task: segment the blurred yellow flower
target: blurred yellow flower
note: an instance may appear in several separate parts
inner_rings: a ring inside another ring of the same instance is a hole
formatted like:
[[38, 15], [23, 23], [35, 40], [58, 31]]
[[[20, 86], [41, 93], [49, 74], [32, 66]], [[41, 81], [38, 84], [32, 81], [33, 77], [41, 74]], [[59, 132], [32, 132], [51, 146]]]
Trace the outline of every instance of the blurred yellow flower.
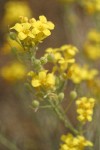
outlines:
[[82, 4], [86, 11], [90, 14], [92, 14], [96, 12], [100, 12], [100, 0], [82, 0]]
[[85, 43], [84, 48], [86, 56], [90, 59], [96, 61], [94, 60], [99, 60], [100, 58], [100, 45], [98, 44], [97, 44], [93, 45], [95, 44]]
[[19, 51], [22, 52], [23, 50], [24, 49], [20, 46], [22, 45], [20, 45], [15, 41], [13, 40], [9, 37], [8, 36], [4, 44], [1, 48], [1, 53], [5, 55], [6, 54], [7, 54], [11, 53], [11, 49], [14, 48], [15, 48]]
[[86, 140], [84, 136], [78, 135], [75, 137], [71, 134], [70, 133], [66, 135], [62, 135], [61, 138], [62, 142], [64, 142], [64, 144], [61, 144], [61, 145], [59, 150], [83, 150], [86, 148], [84, 147], [93, 146], [92, 142], [91, 142], [87, 140]]
[[87, 57], [92, 60], [98, 60], [100, 57], [100, 32], [96, 30], [93, 29], [88, 33], [87, 38], [87, 39], [84, 45], [84, 51]]
[[5, 13], [3, 23], [4, 25], [8, 25], [6, 24], [10, 25], [16, 22], [17, 21], [18, 21], [19, 16], [24, 16], [31, 17], [32, 15], [31, 9], [29, 8], [28, 3], [27, 4], [24, 0], [24, 2], [20, 1], [10, 1], [6, 3], [5, 8]]
[[26, 67], [22, 64], [18, 62], [11, 62], [10, 64], [1, 68], [1, 76], [6, 80], [10, 82], [12, 82], [23, 79], [25, 77], [26, 73]]
[[100, 94], [100, 78], [96, 78], [92, 80], [87, 83], [87, 84], [89, 88], [92, 92], [94, 94], [97, 96], [99, 96]]
[[77, 118], [80, 122], [85, 123], [87, 122], [85, 121], [92, 121], [93, 110], [95, 102], [95, 100], [96, 99], [92, 98], [83, 97], [77, 100], [76, 101], [77, 109], [78, 117]]
[[68, 76], [74, 83], [78, 84], [83, 81], [87, 80], [88, 81], [94, 79], [94, 77], [98, 74], [98, 70], [94, 69], [89, 69], [89, 67], [87, 65], [81, 66], [78, 64], [74, 64], [69, 68], [68, 72]]

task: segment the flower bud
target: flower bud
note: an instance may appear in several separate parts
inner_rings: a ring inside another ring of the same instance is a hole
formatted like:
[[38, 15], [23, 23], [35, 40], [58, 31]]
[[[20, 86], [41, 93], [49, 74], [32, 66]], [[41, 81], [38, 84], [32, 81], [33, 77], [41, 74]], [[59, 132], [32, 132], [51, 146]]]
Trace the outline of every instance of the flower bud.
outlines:
[[75, 91], [71, 91], [70, 94], [71, 99], [73, 99], [73, 100], [77, 98], [77, 92]]
[[41, 60], [41, 64], [46, 64], [47, 62], [47, 58], [45, 57], [41, 57], [40, 62]]
[[14, 40], [16, 40], [16, 34], [12, 32], [9, 33], [11, 34], [9, 34], [11, 39]]
[[64, 93], [62, 92], [58, 95], [58, 99], [61, 103], [64, 98]]
[[53, 62], [55, 59], [53, 54], [48, 54], [47, 56], [47, 60], [51, 62]]
[[40, 104], [39, 101], [35, 100], [32, 101], [32, 106], [35, 108], [39, 107]]

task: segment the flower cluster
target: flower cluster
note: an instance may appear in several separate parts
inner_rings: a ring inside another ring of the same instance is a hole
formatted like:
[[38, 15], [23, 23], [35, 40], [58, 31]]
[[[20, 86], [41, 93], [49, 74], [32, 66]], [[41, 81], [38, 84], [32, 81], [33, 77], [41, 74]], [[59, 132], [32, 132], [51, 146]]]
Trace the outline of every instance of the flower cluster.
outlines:
[[89, 1], [85, 0], [82, 0], [82, 4], [86, 11], [90, 14], [92, 14], [96, 12], [100, 12], [100, 1], [98, 0], [87, 0]]
[[68, 76], [73, 82], [77, 84], [83, 81], [87, 80], [88, 81], [94, 79], [94, 78], [98, 73], [99, 72], [95, 69], [89, 69], [88, 66], [84, 65], [82, 68], [79, 64], [74, 64], [69, 68], [68, 72]]
[[5, 13], [3, 23], [4, 25], [9, 24], [10, 25], [18, 20], [19, 16], [22, 16], [20, 15], [30, 17], [32, 16], [32, 13], [29, 7], [28, 8], [28, 4], [26, 2], [18, 1], [8, 1], [10, 2], [6, 3], [5, 8]]
[[13, 82], [18, 80], [22, 80], [26, 74], [26, 67], [22, 64], [18, 62], [11, 62], [9, 65], [5, 66], [1, 69], [1, 76], [6, 80], [10, 82]]
[[10, 29], [15, 31], [17, 40], [20, 41], [20, 42], [23, 46], [25, 48], [33, 47], [38, 44], [38, 43], [43, 41], [43, 39], [44, 39], [50, 35], [52, 33], [49, 31], [54, 29], [54, 24], [52, 22], [48, 21], [47, 20], [45, 16], [39, 16], [39, 20], [34, 19], [36, 18], [29, 19], [26, 17], [20, 17], [20, 23], [16, 23], [15, 26], [14, 26], [11, 28]]
[[76, 101], [77, 108], [77, 112], [79, 116], [78, 115], [78, 120], [83, 123], [85, 123], [87, 121], [92, 121], [93, 110], [95, 102], [95, 100], [96, 99], [92, 98], [83, 97], [79, 99]]
[[78, 50], [75, 46], [69, 45], [64, 45], [59, 48], [50, 48], [46, 49], [46, 56], [47, 58], [51, 58], [51, 60], [54, 64], [55, 66], [53, 68], [53, 72], [57, 71], [62, 72], [63, 72], [67, 69], [69, 64], [73, 64], [75, 62], [75, 58], [74, 58], [76, 54], [78, 51]]
[[83, 150], [86, 148], [84, 147], [93, 146], [93, 145], [90, 141], [86, 140], [84, 136], [77, 135], [75, 138], [72, 134], [68, 134], [66, 135], [62, 135], [61, 139], [64, 143], [65, 144], [61, 144], [60, 150]]
[[92, 60], [96, 60], [100, 59], [100, 32], [96, 30], [92, 30], [88, 33], [87, 38], [87, 40], [84, 45], [84, 50], [87, 57]]
[[97, 78], [93, 80], [88, 82], [88, 84], [87, 84], [92, 93], [96, 95], [97, 96], [99, 96], [100, 92], [100, 78]]
[[50, 89], [54, 87], [55, 85], [55, 77], [53, 73], [48, 73], [48, 71], [47, 70], [44, 70], [40, 71], [37, 75], [36, 73], [31, 71], [31, 72], [28, 73], [28, 75], [32, 77], [31, 83], [34, 88], [40, 88], [41, 87], [43, 89], [47, 88], [46, 89], [47, 91], [48, 87]]
[[[80, 131], [80, 126], [82, 130], [83, 129], [83, 125], [88, 121], [92, 121], [93, 111], [94, 106], [95, 102], [95, 99], [93, 98], [82, 97], [76, 100], [77, 112], [78, 116], [77, 117], [79, 125], [79, 129], [75, 129], [74, 127], [68, 118], [67, 119], [66, 113], [69, 109], [72, 103], [77, 97], [77, 92], [74, 90], [70, 92], [70, 96], [71, 100], [67, 108], [64, 110], [60, 104], [64, 98], [64, 91], [66, 86], [67, 80], [65, 79], [69, 79], [71, 80], [76, 84], [78, 84], [83, 81], [89, 81], [86, 83], [88, 83], [93, 80], [98, 73], [99, 72], [95, 69], [90, 69], [86, 64], [82, 67], [78, 64], [75, 63], [75, 57], [78, 50], [75, 46], [69, 45], [64, 45], [59, 48], [47, 48], [43, 56], [39, 58], [35, 57], [37, 56], [37, 47], [38, 43], [42, 42], [45, 38], [49, 36], [54, 28], [54, 24], [52, 22], [48, 21], [47, 20], [45, 16], [39, 16], [39, 20], [34, 19], [36, 18], [29, 19], [26, 17], [20, 17], [20, 22], [15, 24], [12, 28], [10, 28], [11, 32], [10, 33], [10, 37], [17, 42], [26, 50], [28, 50], [29, 51], [24, 51], [25, 53], [21, 53], [21, 56], [25, 54], [26, 53], [27, 57], [25, 57], [31, 66], [30, 66], [32, 71], [29, 72], [27, 81], [28, 81], [27, 86], [31, 91], [33, 94], [32, 96], [33, 100], [32, 104], [32, 108], [36, 111], [40, 108], [51, 108], [55, 111], [59, 118], [64, 123], [65, 127], [70, 129], [74, 134], [77, 134], [77, 136], [73, 136], [72, 134], [64, 135], [60, 138], [63, 142], [63, 144], [61, 144], [60, 150], [83, 150], [88, 146], [93, 146], [93, 145], [90, 141], [86, 140], [84, 136], [82, 135], [82, 131]], [[20, 71], [20, 65], [19, 67], [16, 63], [15, 65], [11, 66], [11, 70], [10, 72], [10, 67], [2, 70], [2, 76], [4, 75], [10, 80], [15, 80], [16, 76], [14, 75], [16, 74], [18, 79], [22, 78], [24, 76], [24, 72], [22, 67]], [[92, 31], [92, 33], [88, 35], [90, 41], [94, 44], [100, 42], [100, 35], [97, 33], [93, 33]], [[48, 62], [51, 66], [51, 71], [47, 70], [46, 66]]]

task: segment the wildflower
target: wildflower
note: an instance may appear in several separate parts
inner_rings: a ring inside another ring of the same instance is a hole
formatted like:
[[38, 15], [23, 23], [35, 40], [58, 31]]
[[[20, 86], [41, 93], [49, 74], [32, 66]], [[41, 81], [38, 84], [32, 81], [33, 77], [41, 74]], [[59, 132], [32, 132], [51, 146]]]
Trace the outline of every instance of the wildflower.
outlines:
[[89, 69], [88, 66], [84, 65], [82, 68], [79, 64], [74, 64], [69, 68], [68, 72], [67, 76], [68, 74], [68, 76], [74, 83], [79, 84], [81, 82], [86, 80], [87, 81], [94, 79], [94, 78], [98, 73], [99, 72], [95, 69]]
[[84, 51], [87, 57], [92, 60], [98, 60], [100, 57], [100, 32], [96, 30], [93, 29], [88, 33], [87, 38], [87, 39], [84, 45]]
[[1, 68], [1, 76], [6, 80], [10, 82], [12, 82], [23, 79], [26, 73], [26, 67], [22, 64], [18, 62], [12, 62], [12, 63], [8, 65]]
[[32, 16], [32, 14], [31, 10], [26, 2], [18, 1], [10, 1], [6, 3], [5, 8], [5, 13], [3, 23], [4, 24], [6, 25], [7, 24], [11, 25], [12, 24], [18, 20], [19, 16], [22, 16], [20, 15], [30, 17]]
[[46, 49], [46, 56], [49, 57], [47, 56], [51, 54], [53, 57], [52, 61], [55, 65], [55, 68], [54, 66], [53, 71], [59, 71], [60, 73], [65, 71], [68, 67], [69, 64], [73, 64], [75, 61], [74, 56], [75, 58], [76, 53], [78, 52], [77, 48], [71, 45], [64, 45], [59, 48], [53, 48], [55, 49], [51, 48]]
[[34, 38], [34, 36], [30, 30], [31, 26], [31, 24], [26, 22], [27, 23], [23, 23], [19, 24], [21, 23], [16, 23], [14, 27], [10, 28], [13, 29], [15, 29], [18, 33], [18, 39], [21, 40], [25, 40], [27, 37]]
[[21, 17], [20, 19], [20, 23], [16, 23], [15, 26], [12, 27], [11, 30], [15, 30], [17, 35], [18, 40], [19, 40], [24, 47], [33, 47], [47, 37], [52, 33], [49, 31], [54, 29], [54, 24], [52, 22], [48, 21], [47, 20], [45, 16], [39, 16], [39, 20], [36, 21], [35, 18], [30, 19], [30, 20], [26, 17]]
[[97, 43], [99, 43], [100, 41], [100, 32], [95, 29], [91, 29], [93, 30], [90, 30], [87, 36], [87, 39], [92, 42]]
[[86, 1], [88, 0], [83, 0], [82, 3], [83, 6], [86, 11], [90, 14], [92, 14], [96, 12], [100, 12], [100, 1], [98, 0], [90, 0]]
[[100, 59], [100, 45], [98, 44], [94, 45], [89, 43], [85, 43], [84, 48], [86, 56], [90, 59], [95, 61], [96, 60]]
[[100, 92], [100, 78], [96, 78], [92, 80], [87, 83], [87, 85], [94, 95], [95, 94], [97, 96], [99, 96]]
[[81, 98], [76, 101], [77, 109], [78, 117], [77, 117], [80, 122], [85, 123], [87, 121], [92, 121], [93, 110], [95, 102], [95, 100], [96, 99], [92, 98], [83, 97]]
[[84, 147], [93, 146], [93, 145], [90, 141], [86, 140], [84, 136], [77, 135], [75, 138], [72, 134], [68, 133], [70, 134], [64, 135], [62, 135], [61, 138], [62, 142], [64, 142], [64, 144], [61, 144], [60, 149], [61, 150], [83, 150], [86, 148]]
[[37, 74], [33, 72], [30, 73], [32, 77], [32, 79], [31, 83], [34, 88], [42, 87], [47, 88], [53, 88], [55, 85], [55, 77], [53, 73], [46, 73], [49, 71], [45, 70], [40, 71], [38, 74]]

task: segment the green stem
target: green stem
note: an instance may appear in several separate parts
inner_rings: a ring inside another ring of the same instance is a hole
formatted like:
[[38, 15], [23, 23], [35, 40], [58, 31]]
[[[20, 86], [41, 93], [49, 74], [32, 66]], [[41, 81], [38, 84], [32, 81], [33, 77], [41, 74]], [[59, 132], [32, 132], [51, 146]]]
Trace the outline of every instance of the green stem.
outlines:
[[66, 115], [63, 110], [61, 106], [55, 105], [52, 100], [49, 100], [49, 102], [51, 105], [53, 109], [56, 113], [61, 121], [64, 123], [65, 127], [69, 128], [74, 134], [78, 134], [78, 131], [75, 129], [74, 128], [66, 116]]
[[42, 109], [43, 107], [43, 109], [47, 108], [51, 108], [51, 105], [48, 105], [44, 106], [40, 106], [38, 107]]
[[5, 135], [0, 134], [0, 143], [2, 144], [10, 150], [19, 150], [16, 146], [15, 144], [10, 141], [5, 137], [3, 136]]
[[66, 109], [65, 110], [66, 114], [67, 113], [72, 104], [74, 100], [72, 99], [71, 99]]

